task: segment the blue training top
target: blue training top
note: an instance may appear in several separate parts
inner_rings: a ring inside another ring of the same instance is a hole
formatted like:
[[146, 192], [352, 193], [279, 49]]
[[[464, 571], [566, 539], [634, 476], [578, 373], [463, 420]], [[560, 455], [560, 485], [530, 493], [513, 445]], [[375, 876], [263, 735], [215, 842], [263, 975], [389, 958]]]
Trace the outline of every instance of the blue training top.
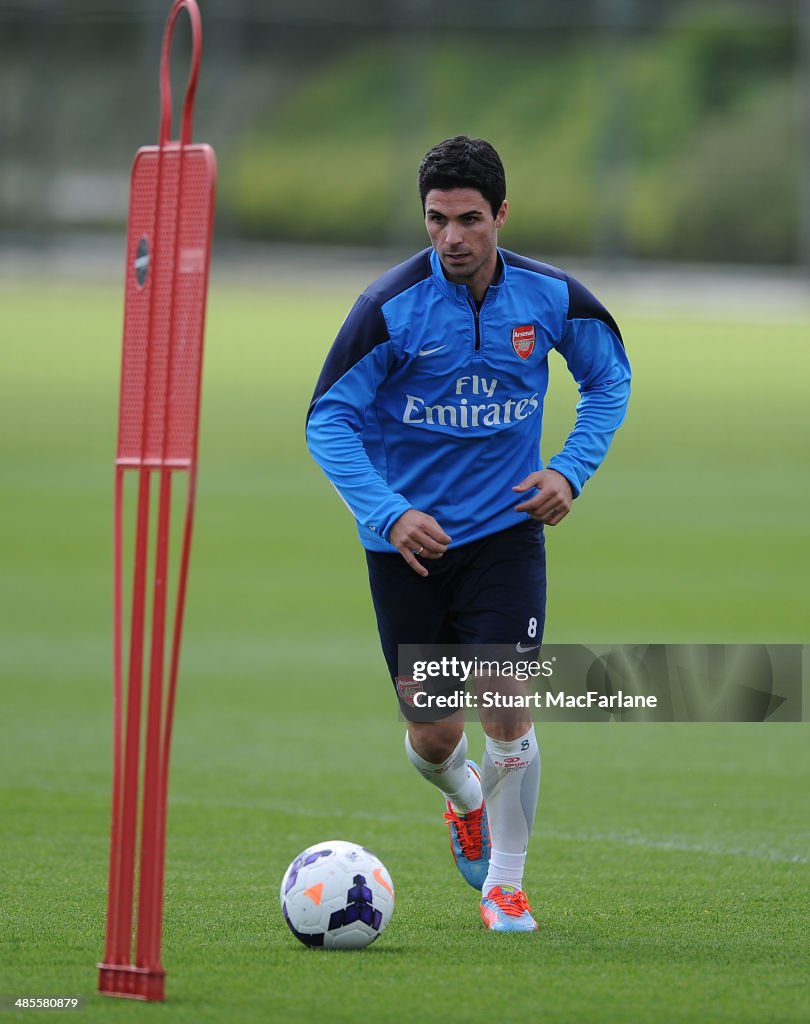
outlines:
[[630, 388], [630, 370], [618, 327], [608, 312], [581, 283], [555, 268], [499, 248], [500, 278], [489, 287], [479, 310], [467, 286], [447, 281], [435, 250], [428, 248], [383, 275], [362, 293], [345, 319], [319, 376], [307, 419], [307, 440], [311, 452], [354, 515], [363, 547], [378, 551], [396, 550], [386, 540], [393, 523], [411, 507], [432, 515], [458, 546], [514, 525], [525, 517], [513, 509], [523, 499], [510, 489], [542, 465], [540, 455], [543, 403], [548, 383], [548, 352], [557, 348], [581, 390], [575, 425], [561, 452], [547, 462], [570, 481], [575, 496], [599, 466], [625, 414]]

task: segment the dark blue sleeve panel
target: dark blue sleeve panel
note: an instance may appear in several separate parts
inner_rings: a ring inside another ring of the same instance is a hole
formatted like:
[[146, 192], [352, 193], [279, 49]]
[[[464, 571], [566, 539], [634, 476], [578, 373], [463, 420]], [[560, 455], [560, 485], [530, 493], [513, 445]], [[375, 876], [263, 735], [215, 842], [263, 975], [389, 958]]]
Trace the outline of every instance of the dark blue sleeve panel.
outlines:
[[317, 384], [307, 419], [307, 443], [314, 458], [322, 468], [360, 525], [386, 539], [391, 526], [411, 506], [405, 498], [392, 490], [369, 459], [361, 437], [379, 386], [390, 371], [394, 359], [393, 348], [380, 306], [364, 293], [357, 301], [344, 322], [329, 354]]
[[583, 285], [573, 277], [565, 275], [568, 287], [569, 303], [567, 320], [584, 319], [595, 319], [604, 323], [615, 335], [623, 346], [623, 341], [618, 327], [613, 317], [597, 298]]
[[316, 385], [307, 415], [307, 423], [318, 400], [344, 375], [378, 345], [389, 340], [388, 329], [379, 304], [365, 294], [360, 295], [344, 321], [327, 357]]
[[308, 420], [318, 400], [343, 376], [357, 363], [367, 356], [375, 347], [389, 340], [389, 330], [381, 309], [387, 301], [407, 290], [431, 274], [430, 256], [431, 248], [426, 248], [404, 262], [389, 270], [369, 286], [357, 300], [347, 316], [328, 355], [316, 386], [307, 416]]
[[619, 330], [611, 315], [586, 288], [572, 278], [568, 278], [569, 294], [569, 310], [563, 337], [557, 347], [579, 387], [581, 397], [577, 407], [576, 422], [561, 452], [549, 460], [548, 466], [563, 474], [571, 483], [576, 497], [604, 459], [615, 432], [624, 420], [630, 392], [631, 371]]

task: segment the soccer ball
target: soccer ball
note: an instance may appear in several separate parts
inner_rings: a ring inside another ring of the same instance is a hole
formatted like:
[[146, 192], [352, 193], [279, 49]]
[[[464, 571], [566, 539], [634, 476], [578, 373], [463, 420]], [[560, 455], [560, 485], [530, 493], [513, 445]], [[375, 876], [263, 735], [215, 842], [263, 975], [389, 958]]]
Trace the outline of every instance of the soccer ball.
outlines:
[[389, 873], [380, 860], [364, 847], [340, 839], [311, 845], [291, 862], [281, 882], [280, 897], [283, 916], [293, 935], [307, 946], [337, 949], [360, 949], [375, 941], [391, 919], [394, 907], [394, 889]]

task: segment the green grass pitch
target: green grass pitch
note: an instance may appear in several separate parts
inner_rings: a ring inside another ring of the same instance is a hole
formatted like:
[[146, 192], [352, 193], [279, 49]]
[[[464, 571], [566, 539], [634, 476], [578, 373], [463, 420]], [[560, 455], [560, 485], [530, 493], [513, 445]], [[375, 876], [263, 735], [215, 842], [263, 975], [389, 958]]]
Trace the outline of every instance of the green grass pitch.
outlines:
[[[112, 467], [120, 351], [121, 291], [117, 286], [6, 284], [2, 291], [4, 352], [0, 383], [0, 700], [0, 995], [84, 995], [80, 1021], [453, 1022], [795, 1022], [808, 1020], [808, 736], [805, 725], [540, 725], [544, 778], [526, 885], [542, 924], [536, 936], [492, 936], [480, 927], [475, 895], [454, 872], [437, 798], [408, 765], [376, 641], [361, 555], [347, 512], [304, 451], [303, 417], [318, 367], [353, 296], [317, 281], [289, 290], [235, 288], [214, 275], [209, 312], [198, 506], [172, 763], [164, 946], [168, 1002], [148, 1007], [95, 995], [96, 965], [103, 951], [110, 776]], [[807, 641], [808, 509], [807, 437], [808, 319], [668, 315], [624, 308], [608, 296], [626, 335], [636, 381], [629, 419], [607, 461], [563, 525], [549, 534], [550, 597], [547, 639], [554, 642]], [[340, 837], [362, 842], [383, 858], [395, 881], [398, 905], [387, 933], [359, 955], [307, 951], [293, 940], [280, 918], [277, 890], [285, 866], [306, 844]], [[573, 394], [561, 361], [554, 361], [545, 454], [566, 434]]]

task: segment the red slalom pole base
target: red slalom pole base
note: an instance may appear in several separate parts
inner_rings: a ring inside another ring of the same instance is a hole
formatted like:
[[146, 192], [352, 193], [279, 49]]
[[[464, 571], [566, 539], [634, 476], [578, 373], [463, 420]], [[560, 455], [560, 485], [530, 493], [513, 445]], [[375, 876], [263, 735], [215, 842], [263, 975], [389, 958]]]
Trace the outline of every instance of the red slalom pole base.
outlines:
[[98, 963], [99, 979], [98, 991], [105, 995], [148, 1001], [164, 1001], [164, 985], [166, 972], [162, 967], [150, 968], [142, 968], [131, 965], [115, 965]]

